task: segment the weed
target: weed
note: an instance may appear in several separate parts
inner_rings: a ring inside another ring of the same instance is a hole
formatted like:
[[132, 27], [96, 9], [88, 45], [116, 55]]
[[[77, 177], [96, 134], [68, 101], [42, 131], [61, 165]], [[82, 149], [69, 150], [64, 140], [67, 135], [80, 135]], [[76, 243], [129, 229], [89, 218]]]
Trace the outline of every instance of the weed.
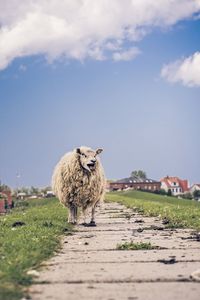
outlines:
[[122, 244], [118, 244], [117, 246], [117, 250], [149, 250], [158, 249], [158, 246], [154, 246], [150, 244], [152, 243], [145, 243], [141, 242], [139, 243], [135, 243], [132, 241], [130, 242], [126, 242]]

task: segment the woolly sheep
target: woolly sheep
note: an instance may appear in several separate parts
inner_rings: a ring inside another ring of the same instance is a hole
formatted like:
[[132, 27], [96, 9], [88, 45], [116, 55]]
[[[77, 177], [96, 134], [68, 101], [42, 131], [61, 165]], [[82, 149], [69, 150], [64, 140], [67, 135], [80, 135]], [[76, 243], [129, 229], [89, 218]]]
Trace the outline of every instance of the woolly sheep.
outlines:
[[[56, 166], [53, 174], [52, 181], [52, 187], [55, 194], [63, 205], [69, 208], [69, 213], [68, 222], [75, 224], [77, 223], [77, 213], [78, 207], [81, 207], [83, 212], [84, 218], [84, 225], [96, 226], [95, 221], [95, 210], [97, 203], [103, 199], [105, 191], [105, 178], [103, 169], [100, 160], [97, 156], [104, 150], [102, 149], [92, 150], [91, 148], [82, 146], [66, 154], [62, 157]], [[90, 224], [86, 224], [86, 212], [89, 207], [93, 208], [92, 209], [91, 218]]]

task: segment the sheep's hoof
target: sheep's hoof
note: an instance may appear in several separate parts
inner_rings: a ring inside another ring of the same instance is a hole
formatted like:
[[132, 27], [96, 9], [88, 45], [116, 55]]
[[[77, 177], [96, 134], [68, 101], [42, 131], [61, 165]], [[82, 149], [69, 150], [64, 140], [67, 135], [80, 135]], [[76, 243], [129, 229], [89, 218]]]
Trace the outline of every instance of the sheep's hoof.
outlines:
[[89, 222], [91, 223], [82, 223], [80, 224], [86, 227], [95, 227], [96, 225], [97, 224], [93, 221]]
[[79, 225], [85, 226], [89, 225], [85, 222], [84, 222]]
[[95, 221], [89, 221], [91, 222], [87, 225], [89, 226], [93, 227], [91, 226], [95, 227], [96, 225]]
[[68, 222], [69, 224], [76, 225], [78, 223], [74, 221], [75, 222]]

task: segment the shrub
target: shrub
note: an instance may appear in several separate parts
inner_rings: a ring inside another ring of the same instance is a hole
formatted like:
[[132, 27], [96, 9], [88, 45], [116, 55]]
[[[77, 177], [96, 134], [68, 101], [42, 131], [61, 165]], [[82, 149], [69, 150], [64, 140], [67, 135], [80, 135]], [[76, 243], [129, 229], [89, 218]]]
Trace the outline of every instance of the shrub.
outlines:
[[172, 196], [172, 192], [171, 189], [168, 189], [167, 195], [170, 196]]
[[194, 200], [195, 199], [199, 199], [200, 197], [200, 190], [195, 190], [193, 193]]
[[191, 193], [189, 192], [185, 193], [182, 195], [183, 200], [184, 199], [189, 199], [189, 200], [193, 199], [193, 197]]

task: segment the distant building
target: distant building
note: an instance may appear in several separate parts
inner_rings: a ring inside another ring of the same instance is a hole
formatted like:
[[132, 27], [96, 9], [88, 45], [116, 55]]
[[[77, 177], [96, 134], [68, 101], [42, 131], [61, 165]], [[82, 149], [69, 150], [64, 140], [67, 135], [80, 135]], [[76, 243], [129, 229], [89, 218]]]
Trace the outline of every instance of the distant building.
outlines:
[[5, 202], [5, 198], [2, 197], [1, 192], [0, 194], [0, 214], [7, 212], [6, 211]]
[[200, 184], [193, 184], [190, 189], [190, 192], [193, 193], [196, 191], [200, 191]]
[[39, 197], [36, 195], [33, 195], [29, 196], [29, 199], [37, 199]]
[[183, 194], [189, 191], [188, 182], [188, 180], [183, 180], [178, 177], [166, 176], [160, 180], [161, 184], [161, 189], [164, 189], [167, 193], [170, 190], [172, 194], [172, 195], [176, 196], [177, 195]]
[[24, 192], [19, 192], [17, 195], [17, 199], [24, 200], [27, 196], [28, 195]]
[[7, 213], [5, 212], [13, 207], [13, 203], [11, 193], [11, 191], [7, 190], [5, 191], [1, 191], [0, 194], [0, 213]]
[[123, 190], [132, 189], [136, 190], [153, 191], [151, 192], [159, 191], [160, 189], [161, 183], [152, 179], [145, 178], [145, 179], [134, 177], [128, 177], [130, 178], [125, 178], [117, 181], [111, 182], [109, 184], [109, 190], [112, 191]]
[[46, 196], [44, 197], [48, 198], [55, 197], [55, 195], [53, 191], [50, 190], [46, 192]]
[[13, 206], [13, 202], [11, 192], [10, 190], [8, 190], [0, 192], [3, 193], [5, 196], [6, 194], [7, 200], [8, 208], [12, 208]]

